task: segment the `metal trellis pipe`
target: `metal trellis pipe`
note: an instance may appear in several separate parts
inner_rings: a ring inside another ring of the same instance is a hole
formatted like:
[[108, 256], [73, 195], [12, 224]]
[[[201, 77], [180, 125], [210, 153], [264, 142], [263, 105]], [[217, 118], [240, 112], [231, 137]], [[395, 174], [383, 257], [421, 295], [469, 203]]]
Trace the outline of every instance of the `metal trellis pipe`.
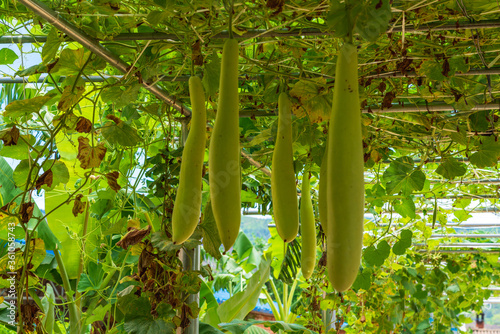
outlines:
[[[69, 36], [75, 41], [106, 61], [115, 68], [124, 73], [133, 72], [129, 65], [100, 44], [99, 42], [59, 16], [56, 12], [49, 8], [44, 4], [35, 0], [17, 0], [22, 4], [52, 25]], [[149, 91], [161, 100], [167, 103], [186, 116], [190, 116], [190, 110], [175, 101], [173, 98], [169, 97], [166, 91], [156, 84], [151, 84], [142, 80], [142, 85]]]
[[[429, 24], [422, 24], [416, 27], [410, 25], [404, 27], [404, 33], [407, 34], [429, 31], [452, 31], [478, 29], [491, 29], [500, 28], [500, 22], [493, 20], [486, 20], [477, 22], [459, 22], [444, 24], [440, 22]], [[327, 36], [335, 33], [325, 26], [324, 28], [305, 28], [289, 30], [290, 29], [278, 29], [268, 31], [262, 29], [250, 30], [240, 35], [236, 34], [234, 37], [238, 39], [250, 39], [255, 38], [278, 37]], [[155, 32], [150, 33], [125, 33], [119, 34], [106, 41], [113, 41], [161, 40], [180, 41], [179, 35], [174, 34]], [[47, 41], [47, 36], [16, 35], [14, 36], [0, 36], [0, 44], [13, 43], [41, 43]], [[229, 31], [223, 31], [210, 37], [213, 39], [222, 39], [229, 38]], [[398, 26], [387, 30], [387, 34], [403, 32], [403, 26]], [[23, 5], [25, 0], [20, 0]], [[55, 11], [55, 15], [60, 16]]]

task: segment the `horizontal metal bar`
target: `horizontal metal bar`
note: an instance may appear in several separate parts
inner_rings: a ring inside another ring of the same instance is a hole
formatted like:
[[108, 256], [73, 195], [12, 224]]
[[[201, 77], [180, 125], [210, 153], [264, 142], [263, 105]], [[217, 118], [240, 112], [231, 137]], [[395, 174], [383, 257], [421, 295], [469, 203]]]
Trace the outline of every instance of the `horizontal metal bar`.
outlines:
[[[500, 27], [500, 22], [491, 20], [487, 20], [472, 23], [468, 21], [449, 23], [445, 23], [439, 22], [427, 24], [422, 24], [417, 27], [410, 25], [404, 27], [405, 34], [427, 31], [449, 31], [479, 29], [494, 29]], [[264, 29], [250, 30], [240, 35], [235, 34], [233, 38], [244, 39], [275, 37], [321, 36], [327, 36], [335, 33], [326, 27], [323, 28], [309, 28], [295, 29], [291, 30], [287, 29], [263, 30]], [[180, 41], [179, 35], [175, 34], [156, 32], [150, 33], [125, 33], [110, 37], [110, 39], [99, 41], [125, 41], [148, 40], [163, 40]], [[42, 43], [47, 40], [47, 36], [41, 35], [10, 35], [6, 36], [0, 36], [0, 44], [13, 43]], [[209, 37], [213, 39], [224, 39], [229, 38], [229, 33], [224, 31]], [[387, 30], [387, 33], [398, 33], [403, 32], [403, 26], [397, 26]]]
[[[33, 0], [19, 0], [19, 2], [52, 25], [56, 28], [69, 36], [74, 40], [98, 56], [123, 73], [132, 73], [136, 75], [136, 69], [131, 67], [119, 57], [104, 47], [96, 40], [84, 32], [62, 18], [43, 3]], [[141, 84], [149, 91], [161, 100], [167, 103], [184, 115], [189, 116], [191, 113], [189, 109], [179, 104], [172, 98], [168, 96], [167, 92], [157, 85], [142, 81]]]
[[500, 238], [500, 234], [434, 234], [430, 236], [431, 239], [442, 238]]
[[[445, 243], [441, 244], [439, 244], [438, 247], [455, 248], [455, 247], [472, 248], [485, 248], [500, 247], [500, 243]], [[419, 247], [426, 247], [429, 245], [422, 243], [416, 243], [412, 246]]]
[[417, 252], [422, 253], [434, 253], [439, 254], [437, 253], [457, 254], [467, 254], [488, 253], [500, 253], [500, 249], [496, 250], [478, 250], [480, 249], [475, 250], [465, 249], [459, 250], [437, 249], [431, 250], [421, 249], [417, 249]]
[[483, 303], [492, 304], [500, 304], [500, 297], [491, 297], [483, 301]]

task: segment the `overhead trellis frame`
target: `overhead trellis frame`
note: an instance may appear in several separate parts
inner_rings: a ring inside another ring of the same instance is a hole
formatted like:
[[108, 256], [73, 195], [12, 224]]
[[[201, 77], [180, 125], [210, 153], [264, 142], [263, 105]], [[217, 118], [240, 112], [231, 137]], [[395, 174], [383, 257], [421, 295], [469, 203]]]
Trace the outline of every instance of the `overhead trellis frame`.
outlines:
[[[74, 40], [78, 42], [98, 56], [100, 57], [123, 73], [133, 73], [135, 76], [140, 74], [137, 69], [132, 72], [130, 66], [103, 46], [97, 41], [82, 31], [58, 16], [56, 12], [49, 8], [41, 2], [29, 0], [20, 0], [18, 1], [55, 27], [69, 36]], [[156, 84], [153, 84], [140, 80], [141, 84], [149, 91], [163, 101], [167, 103], [184, 115], [188, 117], [191, 113], [189, 109], [178, 103], [168, 95], [166, 91]]]
[[[387, 33], [398, 33], [402, 32], [411, 34], [421, 32], [447, 31], [500, 28], [500, 22], [488, 20], [487, 21], [472, 22], [467, 21], [444, 24], [441, 22], [430, 24], [423, 24], [417, 27], [413, 26], [399, 26], [387, 29]], [[325, 27], [325, 29], [312, 28], [294, 29], [264, 30], [260, 29], [247, 31], [240, 35], [234, 34], [235, 39], [247, 39], [272, 37], [328, 36], [334, 33]], [[102, 42], [111, 41], [126, 41], [149, 40], [164, 40], [179, 41], [179, 35], [157, 32], [150, 33], [124, 33], [116, 35], [109, 39], [95, 39]], [[46, 42], [47, 36], [16, 35], [18, 36], [0, 36], [0, 44], [19, 43], [41, 43]], [[226, 30], [210, 37], [217, 39], [224, 39], [229, 38], [229, 34]], [[55, 11], [54, 15], [59, 16]]]

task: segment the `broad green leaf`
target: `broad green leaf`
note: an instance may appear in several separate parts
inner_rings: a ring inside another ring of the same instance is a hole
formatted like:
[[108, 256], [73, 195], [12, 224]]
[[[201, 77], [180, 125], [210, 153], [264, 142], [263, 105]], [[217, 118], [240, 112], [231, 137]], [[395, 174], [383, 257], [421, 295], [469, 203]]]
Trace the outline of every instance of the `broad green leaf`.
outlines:
[[312, 122], [321, 122], [329, 118], [332, 104], [331, 95], [326, 88], [326, 79], [322, 78], [316, 78], [318, 79], [299, 80], [290, 91], [290, 96], [298, 100], [298, 104], [293, 104], [292, 109], [294, 115], [298, 117], [307, 117]]
[[69, 171], [65, 163], [59, 160], [55, 161], [51, 159], [52, 160], [46, 160], [43, 165], [43, 169], [46, 171], [50, 169], [51, 170], [53, 174], [53, 178], [52, 189], [56, 187], [56, 186], [60, 184], [64, 184], [68, 183], [70, 178]]
[[475, 112], [469, 116], [469, 123], [472, 129], [472, 130], [476, 131], [481, 132], [488, 130], [491, 126], [490, 118], [492, 117], [491, 112], [492, 111], [485, 110], [481, 110], [476, 112]]
[[199, 334], [222, 334], [225, 333], [219, 330], [207, 323], [200, 321], [199, 324]]
[[13, 173], [13, 179], [17, 187], [22, 188], [25, 186], [28, 181], [31, 182], [37, 177], [39, 169], [35, 166], [32, 166], [30, 160], [26, 159], [21, 161], [16, 167]]
[[0, 151], [0, 156], [20, 160], [26, 159], [26, 158], [30, 153], [30, 145], [34, 145], [36, 140], [33, 135], [21, 135], [16, 145], [4, 146]]
[[372, 280], [373, 272], [372, 270], [368, 268], [364, 268], [363, 270], [359, 272], [352, 286], [353, 289], [356, 290], [363, 289], [367, 291], [370, 289], [371, 284]]
[[331, 0], [329, 11], [326, 17], [326, 23], [329, 29], [334, 31], [334, 37], [342, 38], [346, 37], [351, 30], [348, 24], [349, 20], [348, 19], [348, 12], [344, 3], [336, 0]]
[[87, 269], [87, 273], [82, 273], [80, 279], [78, 283], [77, 291], [82, 292], [94, 290], [98, 290], [102, 282], [104, 276], [104, 272], [102, 268], [102, 264], [98, 264], [92, 261], [88, 263]]
[[441, 174], [444, 178], [452, 180], [456, 177], [464, 176], [467, 171], [467, 166], [463, 163], [461, 163], [456, 159], [452, 157], [448, 157], [440, 164], [436, 170], [436, 173]]
[[161, 317], [154, 319], [151, 313], [151, 305], [147, 297], [138, 297], [134, 294], [130, 294], [118, 300], [118, 307], [125, 315], [125, 323], [124, 327], [127, 333], [144, 334], [169, 333], [175, 333], [175, 326], [172, 322], [167, 322]]
[[203, 247], [208, 254], [219, 260], [222, 256], [219, 249], [222, 242], [221, 242], [214, 216], [213, 215], [211, 203], [207, 202], [204, 209], [203, 214], [203, 220], [200, 226], [202, 230], [203, 236], [202, 243], [203, 241]]
[[56, 297], [55, 296], [54, 291], [51, 284], [47, 283], [45, 292], [44, 296], [41, 301], [43, 308], [43, 312], [45, 315], [42, 322], [43, 322], [44, 328], [48, 333], [53, 333], [54, 325], [54, 306]]
[[1, 49], [0, 50], [0, 65], [10, 65], [14, 63], [19, 57], [18, 56], [14, 51], [8, 48], [3, 48]]
[[369, 0], [363, 7], [356, 21], [355, 30], [363, 38], [371, 42], [375, 42], [381, 34], [387, 32], [388, 24], [392, 17], [390, 2], [389, 0]]
[[46, 250], [50, 250], [54, 251], [56, 247], [57, 244], [59, 249], [60, 248], [62, 247], [59, 241], [54, 234], [48, 225], [45, 219], [44, 221], [41, 221], [37, 228], [38, 237], [44, 241], [45, 246]]
[[134, 102], [137, 100], [141, 85], [136, 82], [132, 84], [121, 86], [111, 86], [103, 89], [100, 96], [103, 101], [107, 103], [113, 103], [116, 108], [122, 108], [129, 104]]
[[105, 125], [101, 128], [101, 132], [104, 137], [110, 144], [115, 145], [119, 145], [127, 147], [136, 145], [140, 142], [142, 142], [142, 138], [137, 134], [137, 130], [132, 127], [126, 123], [120, 120], [118, 123], [112, 122], [110, 121], [105, 123]]
[[49, 100], [54, 97], [51, 95], [40, 95], [42, 96], [37, 96], [30, 99], [18, 100], [12, 102], [7, 105], [3, 114], [5, 118], [6, 117], [17, 118], [23, 116], [28, 116], [33, 113], [37, 113]]
[[378, 243], [377, 248], [373, 245], [365, 249], [363, 256], [365, 262], [373, 266], [380, 266], [384, 263], [385, 259], [389, 256], [391, 248], [387, 242], [384, 240]]
[[493, 167], [498, 163], [498, 159], [500, 155], [500, 141], [495, 141], [495, 138], [492, 136], [488, 137], [482, 137], [482, 143], [478, 146], [479, 150], [471, 155], [469, 159], [472, 164], [480, 168], [489, 167]]
[[47, 39], [43, 46], [41, 55], [43, 63], [46, 64], [50, 62], [55, 58], [58, 51], [64, 39], [60, 37], [58, 32], [56, 28], [52, 27], [47, 36]]
[[467, 65], [465, 61], [465, 57], [461, 55], [458, 55], [454, 56], [449, 59], [450, 71], [450, 75], [453, 75], [458, 72], [465, 73], [469, 70], [469, 66]]
[[45, 208], [47, 216], [47, 221], [50, 228], [61, 245], [61, 257], [65, 265], [69, 278], [77, 278], [81, 251], [81, 245], [76, 237], [81, 231], [85, 214], [80, 214], [76, 217], [72, 214], [73, 204], [73, 200], [69, 204], [65, 203], [68, 199], [68, 194], [61, 185], [52, 190], [45, 192]]
[[0, 192], [0, 203], [2, 207], [9, 202], [15, 196], [20, 193], [20, 189], [16, 188], [15, 183], [13, 176], [13, 170], [4, 158], [0, 155], [0, 185], [1, 183]]
[[244, 319], [245, 317], [256, 305], [262, 290], [263, 285], [269, 278], [270, 270], [271, 256], [269, 255], [264, 255], [258, 270], [252, 276], [247, 282], [246, 289], [237, 293], [220, 305], [217, 312], [222, 322], [228, 322], [237, 319]]
[[416, 211], [415, 204], [411, 197], [407, 197], [403, 199], [402, 199], [400, 203], [395, 204], [394, 207], [395, 211], [404, 217], [408, 217], [412, 219], [416, 218]]
[[[51, 73], [57, 72], [57, 74], [62, 75], [74, 75], [80, 73], [84, 67], [91, 53], [90, 51], [86, 51], [83, 47], [75, 50], [68, 48], [64, 48], [61, 53], [58, 61], [52, 70]], [[88, 66], [84, 72], [87, 73], [91, 66], [86, 65]]]
[[407, 251], [405, 250], [411, 246], [413, 233], [409, 230], [405, 229], [401, 231], [401, 232], [399, 240], [395, 243], [392, 249], [393, 253], [397, 255], [402, 255]]
[[125, 217], [123, 217], [120, 219], [109, 228], [101, 233], [103, 234], [101, 235], [108, 236], [106, 235], [120, 234], [125, 231], [125, 227], [127, 226], [127, 218]]
[[418, 70], [418, 74], [423, 75], [425, 75], [429, 80], [438, 81], [444, 81], [446, 77], [442, 74], [443, 70], [442, 66], [438, 61], [434, 59], [429, 59], [431, 60], [426, 60], [423, 62]]
[[283, 321], [268, 321], [252, 320], [248, 321], [238, 320], [234, 320], [228, 323], [223, 323], [218, 326], [224, 330], [225, 330], [235, 334], [243, 334], [250, 327], [258, 324], [262, 325], [271, 329], [273, 333], [277, 333], [281, 331], [285, 333], [305, 333], [316, 334], [316, 332], [312, 331], [301, 325], [296, 324], [292, 323], [287, 323]]
[[209, 58], [209, 62], [205, 62], [203, 77], [202, 82], [207, 98], [214, 96], [217, 92], [219, 86], [220, 76], [220, 69], [221, 65], [220, 60], [215, 50], [213, 50], [212, 54]]
[[92, 323], [97, 321], [101, 321], [105, 319], [106, 315], [110, 310], [113, 304], [109, 303], [105, 303], [107, 304], [97, 306], [97, 307], [92, 310], [87, 310], [93, 313], [90, 314], [92, 315], [87, 315], [86, 322], [87, 325], [91, 325]]
[[408, 157], [402, 157], [393, 161], [386, 170], [383, 175], [383, 180], [386, 184], [386, 190], [388, 195], [401, 192], [404, 195], [408, 195], [415, 191], [419, 191], [423, 189], [426, 177], [422, 171], [414, 169], [413, 159]]

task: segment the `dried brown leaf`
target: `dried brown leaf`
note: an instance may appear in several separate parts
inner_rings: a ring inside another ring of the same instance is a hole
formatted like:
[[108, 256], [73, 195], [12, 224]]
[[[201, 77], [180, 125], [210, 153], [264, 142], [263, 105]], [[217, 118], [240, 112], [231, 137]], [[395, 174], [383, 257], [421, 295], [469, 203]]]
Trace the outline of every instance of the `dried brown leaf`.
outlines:
[[92, 122], [88, 119], [84, 117], [79, 117], [76, 126], [76, 131], [80, 133], [90, 133], [92, 129]]
[[121, 247], [126, 250], [130, 246], [136, 245], [136, 244], [140, 243], [143, 238], [149, 234], [151, 230], [151, 226], [149, 226], [145, 229], [139, 229], [141, 230], [134, 229], [130, 229], [128, 233], [119, 241], [118, 241], [116, 245]]
[[81, 167], [85, 169], [99, 167], [101, 163], [104, 158], [107, 151], [103, 143], [98, 144], [98, 146], [92, 147], [89, 143], [89, 139], [84, 137], [79, 137], [78, 140], [79, 143], [77, 159], [80, 161]]
[[85, 209], [86, 203], [87, 202], [82, 202], [83, 195], [82, 194], [78, 194], [75, 199], [74, 202], [73, 209], [72, 207], [72, 212], [75, 217], [77, 217], [77, 215], [83, 213]]
[[8, 128], [1, 131], [0, 132], [0, 138], [3, 142], [4, 146], [7, 146], [16, 145], [18, 141], [20, 135], [19, 128], [18, 130], [14, 124], [12, 128]]
[[38, 178], [35, 186], [38, 191], [42, 186], [44, 184], [45, 184], [49, 187], [51, 187], [53, 182], [53, 173], [51, 169], [50, 169], [46, 171], [41, 175]]
[[118, 171], [114, 171], [106, 174], [105, 175], [106, 178], [109, 186], [110, 186], [110, 188], [117, 192], [121, 189], [121, 187], [117, 182], [119, 176], [119, 172]]
[[27, 223], [31, 218], [33, 214], [34, 207], [34, 203], [32, 202], [29, 202], [21, 204], [20, 209], [21, 220], [23, 223]]

